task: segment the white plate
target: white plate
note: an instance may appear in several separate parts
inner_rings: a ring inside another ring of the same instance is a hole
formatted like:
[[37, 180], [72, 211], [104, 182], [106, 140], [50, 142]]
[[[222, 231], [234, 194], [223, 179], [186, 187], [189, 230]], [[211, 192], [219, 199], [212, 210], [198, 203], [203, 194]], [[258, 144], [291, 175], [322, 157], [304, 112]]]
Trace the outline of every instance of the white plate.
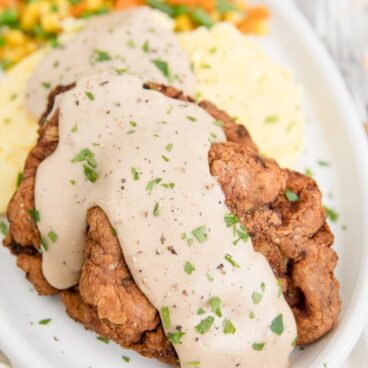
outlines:
[[[341, 283], [343, 306], [339, 324], [333, 332], [314, 345], [303, 350], [296, 349], [292, 357], [293, 368], [336, 368], [343, 362], [351, 350], [363, 328], [368, 308], [368, 250], [365, 246], [368, 242], [367, 227], [363, 226], [368, 223], [368, 199], [367, 195], [368, 181], [368, 151], [363, 131], [345, 86], [333, 63], [320, 43], [297, 10], [286, 0], [268, 0], [273, 12], [272, 35], [265, 40], [259, 40], [273, 56], [291, 67], [305, 88], [305, 99], [308, 118], [306, 137], [306, 148], [298, 168], [303, 171], [308, 167], [313, 170], [324, 194], [324, 203], [336, 209], [340, 215], [338, 222], [332, 226], [336, 237], [336, 249], [340, 257], [337, 275]], [[94, 333], [86, 332], [83, 327], [67, 317], [58, 298], [42, 298], [36, 295], [30, 284], [24, 280], [24, 274], [15, 266], [15, 260], [6, 249], [0, 247], [0, 346], [10, 358], [16, 368], [112, 368], [123, 366], [122, 355], [131, 357], [130, 368], [164, 368], [160, 362], [143, 358], [131, 351], [125, 351], [113, 343], [106, 345], [98, 341]], [[47, 326], [38, 325], [38, 320], [52, 317], [52, 322]], [[320, 167], [316, 162], [321, 159], [331, 162], [331, 167]], [[343, 225], [347, 226], [347, 230], [342, 230]]]

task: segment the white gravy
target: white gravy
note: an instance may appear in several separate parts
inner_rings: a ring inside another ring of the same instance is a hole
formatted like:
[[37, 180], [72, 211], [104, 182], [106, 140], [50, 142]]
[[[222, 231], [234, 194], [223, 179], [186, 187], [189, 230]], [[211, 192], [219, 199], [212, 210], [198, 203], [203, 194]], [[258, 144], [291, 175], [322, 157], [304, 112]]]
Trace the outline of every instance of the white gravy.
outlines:
[[144, 80], [173, 85], [190, 95], [194, 95], [195, 89], [195, 77], [191, 71], [189, 59], [181, 49], [175, 35], [169, 29], [162, 27], [156, 19], [154, 11], [144, 6], [93, 18], [82, 31], [63, 45], [50, 51], [36, 68], [27, 85], [26, 96], [26, 105], [28, 109], [36, 118], [40, 117], [45, 109], [50, 90], [59, 85], [66, 85], [73, 82], [83, 75], [93, 74], [99, 71], [109, 68], [117, 68], [122, 71], [126, 69], [131, 73], [136, 74]]
[[[159, 311], [167, 334], [174, 343], [182, 367], [218, 368], [231, 367], [256, 368], [285, 368], [297, 333], [294, 317], [281, 292], [270, 266], [263, 255], [254, 251], [250, 238], [241, 240], [246, 230], [236, 223], [237, 234], [225, 223], [235, 219], [229, 213], [221, 187], [210, 173], [207, 156], [212, 141], [225, 141], [224, 133], [211, 116], [196, 105], [171, 99], [157, 92], [142, 88], [142, 81], [134, 76], [102, 74], [80, 79], [76, 87], [58, 97], [56, 106], [59, 110], [59, 143], [55, 152], [42, 162], [37, 172], [35, 195], [36, 207], [40, 213], [39, 228], [48, 250], [43, 253], [43, 272], [48, 281], [60, 290], [77, 284], [82, 263], [86, 232], [86, 210], [93, 206], [100, 206], [107, 214], [119, 240], [128, 266], [139, 288]], [[95, 171], [97, 179], [92, 183], [85, 175], [83, 165]], [[78, 155], [80, 160], [89, 156], [91, 162], [72, 160]], [[88, 148], [92, 153], [83, 156], [79, 152]]]

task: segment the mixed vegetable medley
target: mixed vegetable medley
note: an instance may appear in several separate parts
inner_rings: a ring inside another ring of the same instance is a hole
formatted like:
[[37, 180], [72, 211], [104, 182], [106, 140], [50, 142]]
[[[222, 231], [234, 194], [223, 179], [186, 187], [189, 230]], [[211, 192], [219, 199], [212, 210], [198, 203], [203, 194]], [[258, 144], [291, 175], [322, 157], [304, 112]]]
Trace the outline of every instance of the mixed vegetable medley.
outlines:
[[58, 42], [58, 36], [63, 30], [63, 22], [69, 18], [75, 19], [85, 18], [135, 6], [146, 5], [159, 10], [165, 13], [174, 19], [176, 32], [189, 31], [199, 26], [211, 27], [217, 22], [226, 20], [235, 24], [243, 33], [263, 34], [267, 32], [269, 13], [268, 9], [261, 5], [251, 6], [243, 0], [25, 0], [0, 0], [0, 69], [6, 70], [28, 55], [47, 43], [57, 48]]

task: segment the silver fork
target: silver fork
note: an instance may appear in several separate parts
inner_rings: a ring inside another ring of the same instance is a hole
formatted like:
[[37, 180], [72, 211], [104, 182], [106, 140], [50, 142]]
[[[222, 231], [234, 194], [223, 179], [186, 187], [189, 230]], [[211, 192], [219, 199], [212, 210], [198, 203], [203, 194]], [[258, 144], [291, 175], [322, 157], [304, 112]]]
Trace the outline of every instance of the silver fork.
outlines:
[[364, 37], [367, 33], [364, 28], [364, 24], [359, 5], [358, 0], [297, 0], [297, 2], [305, 10], [309, 10], [309, 14], [316, 30], [332, 55], [345, 79], [354, 100], [357, 110], [362, 122], [368, 122], [368, 74], [364, 67], [364, 51], [365, 41]]

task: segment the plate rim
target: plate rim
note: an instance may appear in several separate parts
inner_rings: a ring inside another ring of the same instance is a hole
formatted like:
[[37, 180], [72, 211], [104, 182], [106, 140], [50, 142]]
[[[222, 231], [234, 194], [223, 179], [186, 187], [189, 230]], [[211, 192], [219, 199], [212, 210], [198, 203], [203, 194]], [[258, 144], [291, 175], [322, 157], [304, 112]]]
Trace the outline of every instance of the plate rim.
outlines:
[[[287, 14], [289, 24], [291, 29], [295, 29], [300, 35], [319, 56], [320, 66], [324, 71], [325, 77], [334, 88], [335, 92], [333, 99], [346, 109], [341, 111], [344, 131], [347, 136], [357, 164], [361, 169], [358, 176], [362, 188], [368, 188], [368, 161], [363, 158], [368, 158], [368, 145], [363, 126], [359, 119], [349, 92], [336, 65], [310, 25], [294, 4], [288, 0], [281, 1], [273, 0], [268, 0], [264, 2], [268, 4], [280, 14]], [[355, 345], [365, 326], [362, 322], [362, 316], [365, 316], [368, 309], [368, 298], [361, 297], [368, 294], [368, 248], [363, 245], [368, 242], [368, 227], [363, 227], [360, 267], [356, 280], [355, 288], [351, 303], [358, 301], [352, 308], [353, 312], [344, 327], [344, 333], [333, 337], [333, 346], [324, 348], [314, 359], [310, 368], [321, 368], [321, 354], [328, 363], [332, 367], [338, 367], [344, 362]], [[45, 368], [56, 368], [44, 359], [11, 324], [4, 312], [0, 309], [0, 346], [12, 362], [14, 368], [32, 367]], [[368, 223], [368, 207], [362, 206], [361, 211], [363, 215], [362, 223]], [[368, 192], [362, 191], [362, 203], [368, 203]]]

